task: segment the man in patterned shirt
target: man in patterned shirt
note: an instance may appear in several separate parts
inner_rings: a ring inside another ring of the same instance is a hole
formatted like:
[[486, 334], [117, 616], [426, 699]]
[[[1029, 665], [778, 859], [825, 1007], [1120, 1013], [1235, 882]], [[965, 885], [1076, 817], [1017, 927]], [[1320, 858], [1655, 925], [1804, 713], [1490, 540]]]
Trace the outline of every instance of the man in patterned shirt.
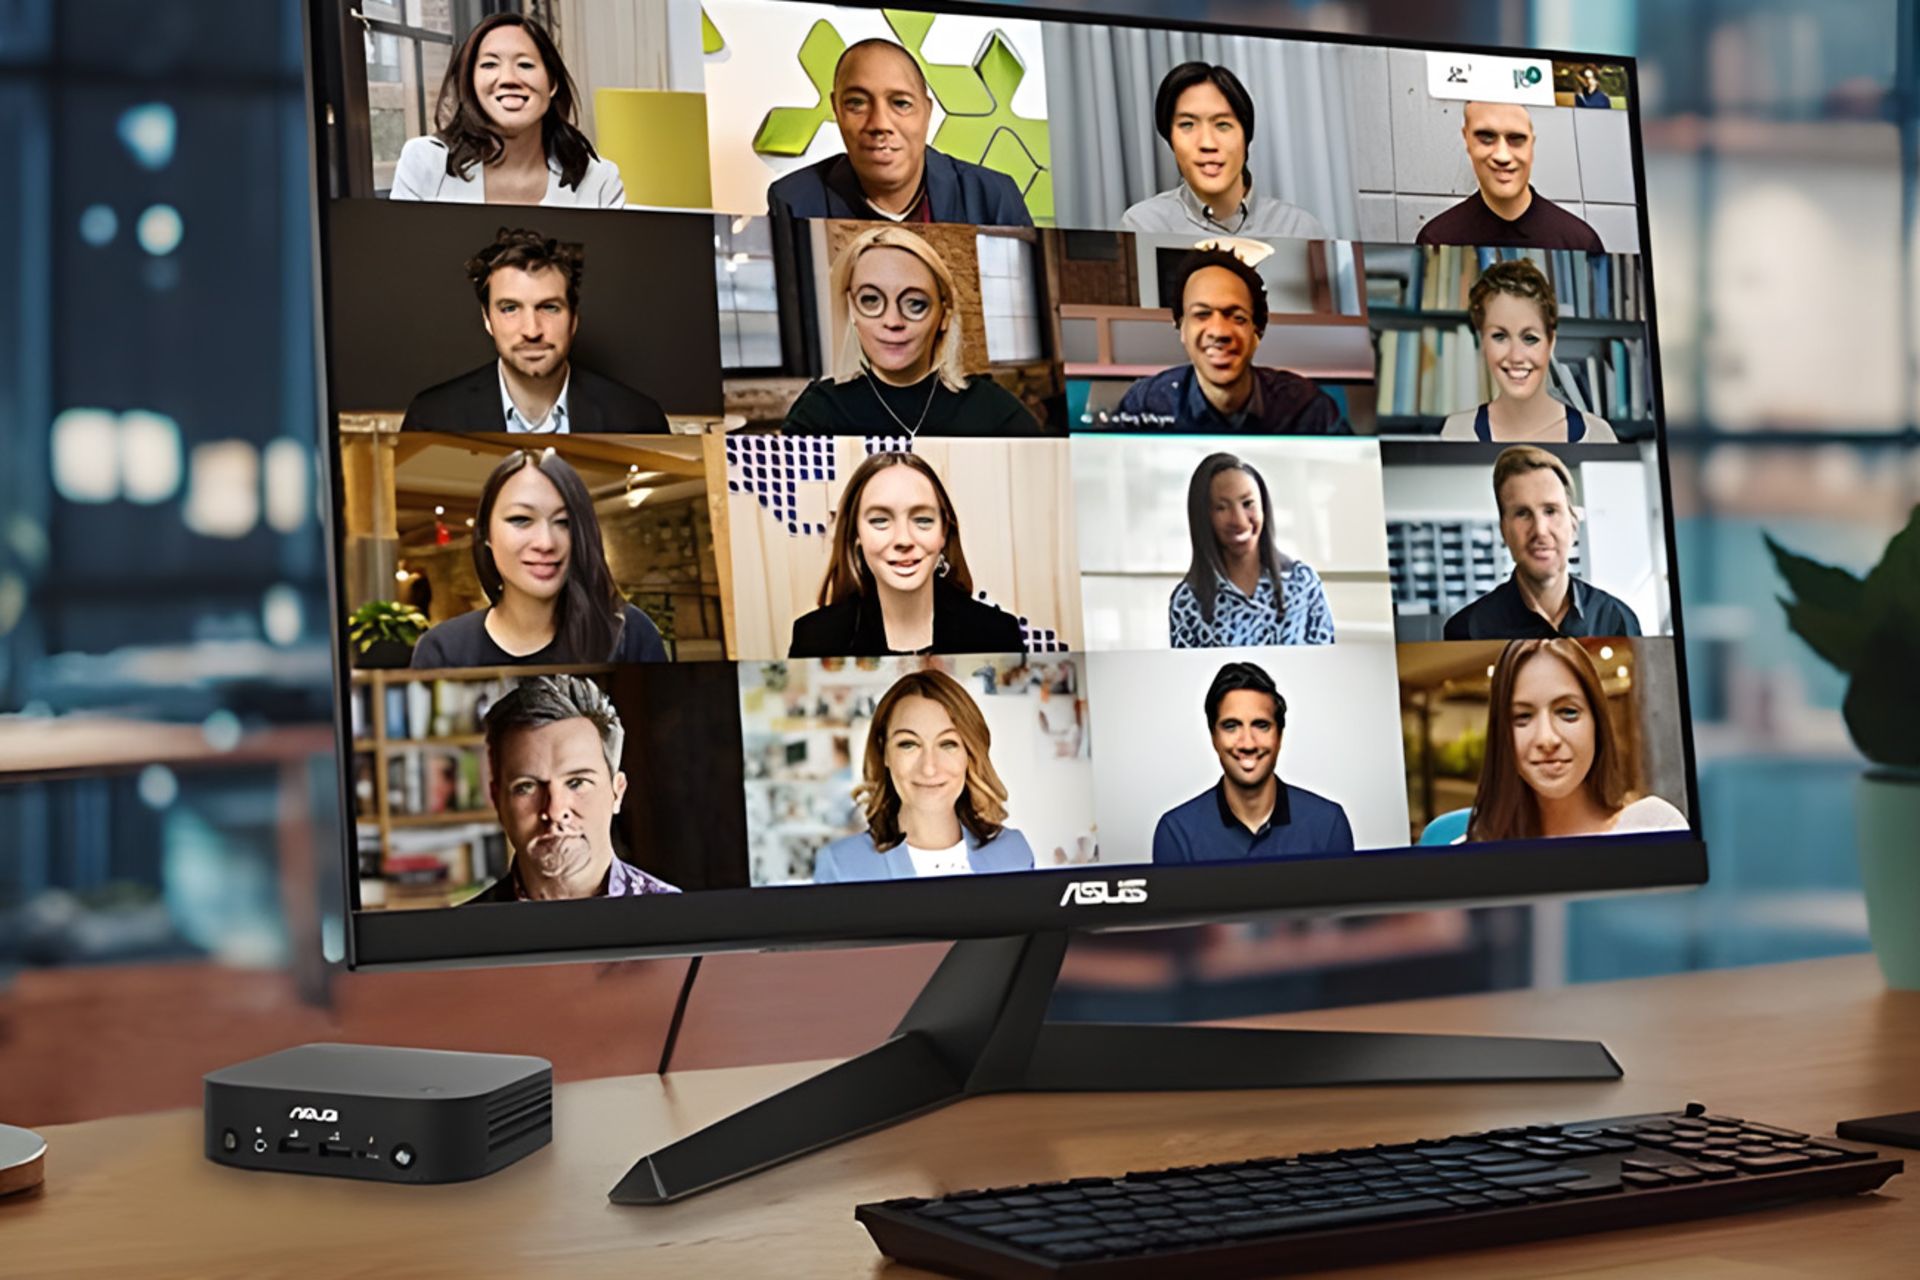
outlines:
[[677, 888], [618, 858], [613, 848], [612, 825], [628, 784], [620, 765], [624, 731], [613, 702], [599, 686], [581, 676], [555, 675], [526, 680], [492, 706], [485, 718], [485, 737], [497, 813], [513, 853], [508, 872], [469, 902], [493, 903], [680, 892]]

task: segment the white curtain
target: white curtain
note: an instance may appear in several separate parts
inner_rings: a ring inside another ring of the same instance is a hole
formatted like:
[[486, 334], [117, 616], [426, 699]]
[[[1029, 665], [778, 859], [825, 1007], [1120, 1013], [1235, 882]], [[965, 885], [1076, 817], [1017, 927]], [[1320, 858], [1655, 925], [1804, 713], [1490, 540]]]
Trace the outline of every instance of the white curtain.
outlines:
[[563, 58], [578, 90], [580, 124], [591, 139], [596, 136], [593, 117], [593, 91], [602, 87], [702, 91], [703, 77], [699, 52], [700, 0], [549, 0], [548, 9]]
[[1181, 181], [1170, 149], [1154, 129], [1153, 106], [1160, 80], [1175, 66], [1194, 59], [1229, 68], [1245, 84], [1257, 111], [1248, 159], [1257, 193], [1281, 198], [1311, 211], [1338, 238], [1360, 237], [1343, 60], [1337, 46], [1266, 38], [1048, 22], [1043, 28], [1057, 224], [1067, 227], [1116, 228], [1126, 208]]

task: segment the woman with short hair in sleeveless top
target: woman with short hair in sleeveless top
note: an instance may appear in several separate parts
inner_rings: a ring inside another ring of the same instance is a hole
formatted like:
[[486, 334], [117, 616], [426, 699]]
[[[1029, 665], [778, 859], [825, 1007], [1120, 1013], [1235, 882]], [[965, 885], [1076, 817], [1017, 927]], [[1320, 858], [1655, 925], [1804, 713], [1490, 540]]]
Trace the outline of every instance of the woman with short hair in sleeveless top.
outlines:
[[1496, 261], [1481, 274], [1469, 293], [1469, 321], [1477, 337], [1496, 395], [1492, 401], [1447, 417], [1440, 439], [1491, 443], [1614, 443], [1618, 439], [1610, 425], [1597, 415], [1583, 413], [1548, 392], [1557, 331], [1558, 309], [1553, 285], [1530, 259]]

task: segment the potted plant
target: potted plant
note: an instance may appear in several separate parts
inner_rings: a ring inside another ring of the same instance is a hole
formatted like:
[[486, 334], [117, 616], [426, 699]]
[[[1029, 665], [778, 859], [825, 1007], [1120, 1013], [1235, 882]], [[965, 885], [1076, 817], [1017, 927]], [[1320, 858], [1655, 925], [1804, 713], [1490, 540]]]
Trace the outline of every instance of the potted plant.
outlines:
[[1781, 598], [1789, 625], [1815, 652], [1850, 677], [1842, 709], [1852, 740], [1871, 765], [1857, 785], [1859, 851], [1872, 941], [1886, 980], [1895, 989], [1920, 990], [1920, 506], [1916, 506], [1905, 528], [1890, 541], [1880, 562], [1863, 578], [1793, 553], [1767, 537], [1767, 544], [1794, 598]]
[[365, 668], [396, 668], [409, 666], [413, 648], [420, 636], [430, 625], [426, 616], [415, 606], [395, 601], [372, 601], [358, 608], [349, 616], [349, 638], [357, 653], [356, 665]]

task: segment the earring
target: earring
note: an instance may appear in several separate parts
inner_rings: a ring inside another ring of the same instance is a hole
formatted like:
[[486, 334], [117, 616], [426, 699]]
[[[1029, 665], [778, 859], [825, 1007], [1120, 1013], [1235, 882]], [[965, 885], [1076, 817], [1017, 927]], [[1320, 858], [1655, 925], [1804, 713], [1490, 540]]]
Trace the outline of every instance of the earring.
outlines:
[[945, 578], [951, 573], [951, 567], [950, 563], [943, 552], [940, 556], [936, 571], [938, 576]]

